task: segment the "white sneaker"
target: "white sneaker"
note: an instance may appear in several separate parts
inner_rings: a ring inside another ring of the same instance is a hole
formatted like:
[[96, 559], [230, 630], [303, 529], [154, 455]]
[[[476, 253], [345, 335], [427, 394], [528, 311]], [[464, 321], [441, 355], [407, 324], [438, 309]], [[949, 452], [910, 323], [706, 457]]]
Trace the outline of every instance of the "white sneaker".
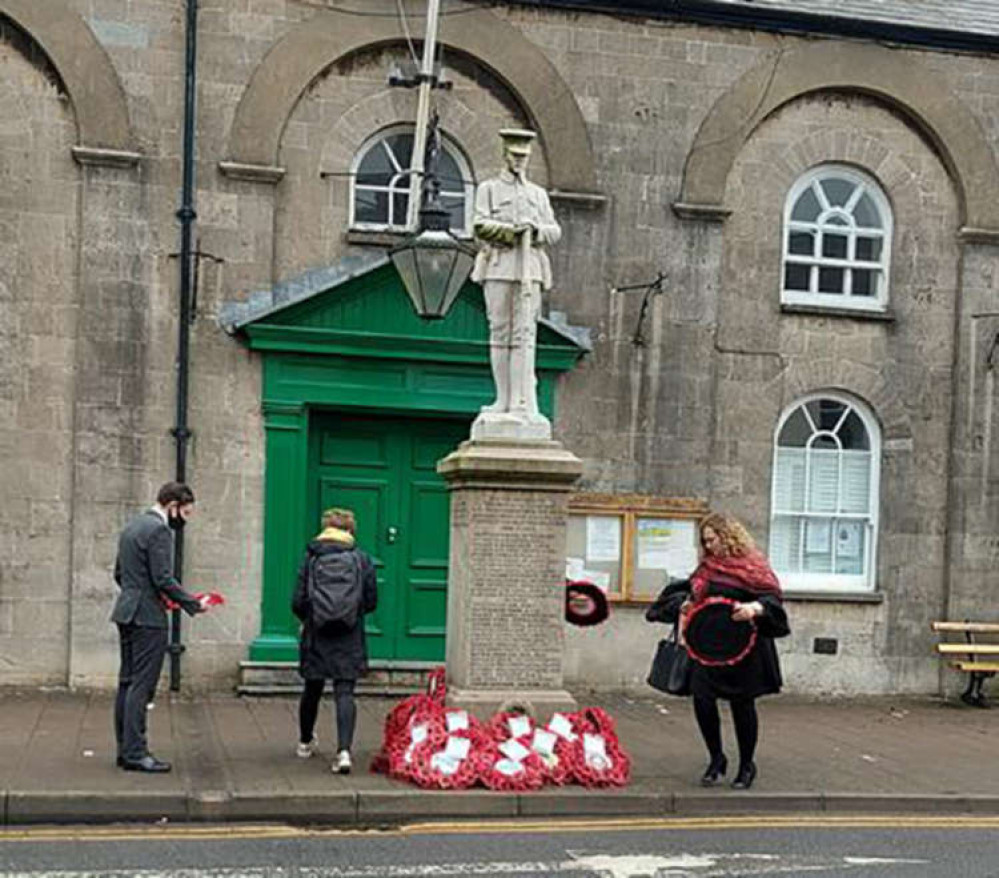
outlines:
[[333, 773], [344, 774], [349, 774], [352, 767], [351, 757], [349, 751], [345, 750], [341, 750], [337, 754], [336, 760], [332, 767]]
[[313, 756], [317, 749], [318, 745], [318, 740], [314, 735], [309, 743], [304, 743], [298, 742], [296, 749], [296, 753], [297, 757], [305, 759]]

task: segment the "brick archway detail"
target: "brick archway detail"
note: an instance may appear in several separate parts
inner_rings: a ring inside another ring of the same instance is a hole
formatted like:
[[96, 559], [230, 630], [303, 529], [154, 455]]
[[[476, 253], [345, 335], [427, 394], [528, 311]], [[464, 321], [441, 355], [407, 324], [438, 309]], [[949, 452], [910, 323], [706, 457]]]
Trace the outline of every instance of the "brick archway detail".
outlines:
[[[441, 18], [440, 38], [445, 48], [471, 56], [498, 77], [513, 92], [533, 126], [538, 130], [549, 163], [551, 189], [568, 192], [597, 193], [596, 171], [588, 131], [572, 91], [546, 56], [513, 26], [486, 8]], [[396, 17], [362, 17], [325, 9], [289, 32], [271, 48], [253, 75], [237, 107], [230, 134], [228, 161], [235, 165], [276, 169], [283, 131], [292, 110], [310, 83], [336, 62], [360, 50], [406, 39]]]
[[124, 90], [109, 57], [81, 16], [66, 9], [64, 4], [31, 0], [0, 0], [0, 14], [29, 36], [43, 51], [58, 74], [70, 98], [74, 111], [79, 146], [86, 148], [131, 153], [135, 148]]
[[953, 179], [966, 232], [999, 236], [999, 177], [995, 157], [981, 125], [964, 103], [940, 81], [940, 77], [909, 54], [879, 46], [838, 42], [832, 42], [772, 53], [737, 80], [709, 111], [688, 153], [679, 200], [674, 207], [682, 215], [719, 219], [726, 214], [724, 199], [729, 171], [744, 144], [761, 122], [777, 109], [798, 97], [821, 91], [851, 91], [877, 98], [904, 115], [933, 146]]

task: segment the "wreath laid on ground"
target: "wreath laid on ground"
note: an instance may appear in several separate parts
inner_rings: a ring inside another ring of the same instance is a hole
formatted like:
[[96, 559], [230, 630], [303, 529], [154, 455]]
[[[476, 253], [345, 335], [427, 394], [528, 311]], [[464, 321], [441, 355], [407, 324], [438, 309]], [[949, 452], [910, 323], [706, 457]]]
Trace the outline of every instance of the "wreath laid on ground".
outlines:
[[559, 786], [572, 782], [588, 787], [626, 786], [630, 779], [631, 761], [619, 742], [613, 718], [599, 707], [586, 707], [575, 713], [554, 713], [546, 725], [541, 725], [526, 710], [518, 707], [498, 712], [484, 724], [466, 711], [445, 707], [446, 690], [442, 667], [432, 673], [427, 693], [411, 696], [393, 707], [385, 720], [383, 745], [372, 761], [371, 770], [430, 789], [467, 789], [479, 784], [491, 790], [522, 792], [537, 790], [549, 784]]

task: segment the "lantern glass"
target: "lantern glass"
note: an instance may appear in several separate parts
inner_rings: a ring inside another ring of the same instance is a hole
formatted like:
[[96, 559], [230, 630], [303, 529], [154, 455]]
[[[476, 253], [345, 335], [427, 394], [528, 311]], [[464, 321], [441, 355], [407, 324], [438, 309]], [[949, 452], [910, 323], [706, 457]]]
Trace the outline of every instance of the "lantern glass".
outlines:
[[447, 231], [425, 229], [416, 236], [393, 250], [390, 256], [401, 278], [418, 316], [425, 319], [441, 319], [445, 317], [469, 275], [474, 261], [474, 251], [456, 239]]

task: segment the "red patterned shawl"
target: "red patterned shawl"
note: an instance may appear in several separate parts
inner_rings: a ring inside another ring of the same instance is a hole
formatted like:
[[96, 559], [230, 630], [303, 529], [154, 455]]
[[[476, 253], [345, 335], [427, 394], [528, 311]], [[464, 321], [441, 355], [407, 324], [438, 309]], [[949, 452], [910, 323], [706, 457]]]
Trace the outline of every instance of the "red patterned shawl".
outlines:
[[709, 582], [741, 588], [758, 596], [770, 594], [781, 598], [781, 588], [778, 580], [765, 556], [759, 551], [754, 549], [744, 555], [736, 556], [705, 556], [690, 578], [694, 602], [699, 602], [707, 596]]

